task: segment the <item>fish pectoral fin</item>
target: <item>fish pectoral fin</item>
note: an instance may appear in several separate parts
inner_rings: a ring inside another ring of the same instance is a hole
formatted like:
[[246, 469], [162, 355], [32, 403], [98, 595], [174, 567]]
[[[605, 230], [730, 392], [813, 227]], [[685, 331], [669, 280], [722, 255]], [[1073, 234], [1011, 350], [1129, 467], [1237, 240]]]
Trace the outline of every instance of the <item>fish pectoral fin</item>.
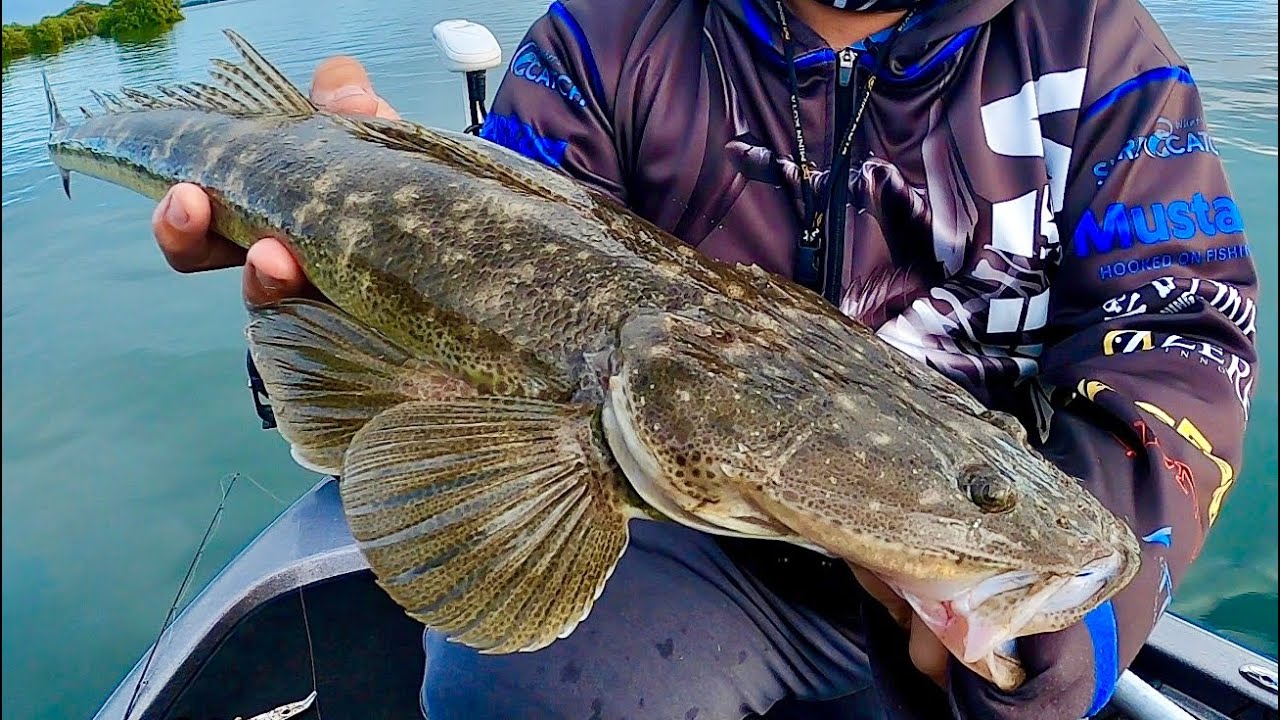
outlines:
[[342, 458], [356, 432], [375, 416], [391, 407], [412, 399], [448, 399], [476, 395], [475, 389], [464, 381], [418, 360], [401, 347], [365, 327], [333, 306], [308, 300], [287, 300], [272, 306], [252, 310], [247, 332], [251, 356], [264, 382], [282, 436], [291, 443], [295, 460], [308, 469], [334, 474], [341, 472]]
[[414, 619], [464, 645], [494, 654], [536, 650], [568, 635], [588, 614], [628, 544], [628, 513], [623, 477], [604, 450], [594, 407], [501, 397], [482, 397], [458, 402], [407, 402], [385, 411], [358, 432], [346, 456], [340, 489], [348, 523], [380, 586]]

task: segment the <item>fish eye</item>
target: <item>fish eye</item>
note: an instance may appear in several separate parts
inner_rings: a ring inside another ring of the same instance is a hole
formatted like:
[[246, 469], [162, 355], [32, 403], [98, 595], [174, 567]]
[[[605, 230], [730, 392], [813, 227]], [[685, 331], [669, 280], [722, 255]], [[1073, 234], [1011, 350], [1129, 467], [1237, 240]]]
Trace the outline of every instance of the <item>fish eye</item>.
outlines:
[[985, 465], [968, 465], [961, 469], [959, 476], [959, 489], [966, 494], [969, 500], [983, 512], [992, 514], [1006, 512], [1013, 509], [1017, 503], [1017, 492], [1009, 481], [990, 467]]

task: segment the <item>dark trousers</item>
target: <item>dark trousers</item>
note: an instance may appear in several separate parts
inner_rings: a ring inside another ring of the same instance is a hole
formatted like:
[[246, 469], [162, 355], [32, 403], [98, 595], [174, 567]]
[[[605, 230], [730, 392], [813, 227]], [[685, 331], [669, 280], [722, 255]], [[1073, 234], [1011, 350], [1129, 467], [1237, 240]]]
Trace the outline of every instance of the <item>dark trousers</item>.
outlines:
[[754, 717], [882, 719], [872, 688], [855, 606], [860, 600], [845, 569], [814, 559], [818, 556], [772, 542], [740, 542], [756, 558], [763, 545], [769, 545], [758, 567], [742, 560], [733, 541], [725, 541], [673, 524], [637, 520], [631, 523], [631, 543], [588, 618], [570, 635], [537, 652], [485, 656], [428, 631], [425, 635], [426, 668], [421, 699], [423, 712], [429, 720], [549, 719], [614, 720], [630, 719], [729, 720]]

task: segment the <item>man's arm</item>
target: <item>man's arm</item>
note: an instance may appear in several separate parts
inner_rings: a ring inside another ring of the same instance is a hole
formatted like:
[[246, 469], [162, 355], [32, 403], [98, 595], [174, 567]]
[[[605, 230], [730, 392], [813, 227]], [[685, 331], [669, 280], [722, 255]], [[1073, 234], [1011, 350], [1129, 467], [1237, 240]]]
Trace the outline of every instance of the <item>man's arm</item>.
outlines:
[[1141, 571], [1127, 588], [1072, 629], [1024, 641], [1020, 646], [1030, 679], [1009, 696], [954, 666], [950, 675], [952, 703], [959, 717], [1074, 718], [1096, 713], [1109, 698], [1118, 677], [1139, 651], [1204, 542], [1239, 471], [1244, 432], [1257, 369], [1254, 336], [1256, 280], [1240, 210], [1233, 199], [1193, 78], [1145, 10], [1129, 0], [1099, 4], [1084, 107], [1078, 121], [1064, 209], [1059, 218], [1065, 254], [1054, 278], [1041, 381], [1058, 392], [1043, 452], [1131, 525], [1143, 549]]
[[[590, 33], [566, 5], [556, 2], [531, 27], [512, 56], [480, 132], [481, 137], [560, 170], [576, 180], [625, 203], [625, 187], [615, 139], [612, 116], [616, 74], [607, 65], [602, 73], [601, 61], [609, 61], [613, 56], [594, 53], [589, 36], [609, 45], [615, 40], [607, 28], [590, 27]], [[603, 12], [586, 13], [585, 20], [598, 25]]]

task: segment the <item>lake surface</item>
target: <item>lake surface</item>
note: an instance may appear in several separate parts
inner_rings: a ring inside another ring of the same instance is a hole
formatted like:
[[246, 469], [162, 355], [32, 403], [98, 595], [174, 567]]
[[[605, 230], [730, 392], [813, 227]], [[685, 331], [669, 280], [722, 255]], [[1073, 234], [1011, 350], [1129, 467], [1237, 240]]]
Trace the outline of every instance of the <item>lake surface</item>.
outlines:
[[[524, 0], [450, 1], [235, 0], [186, 10], [187, 20], [157, 40], [128, 46], [91, 38], [48, 60], [19, 60], [3, 76], [3, 306], [3, 716], [12, 720], [89, 716], [153, 639], [220, 496], [219, 483], [234, 472], [250, 476], [281, 501], [291, 501], [319, 479], [293, 465], [279, 436], [259, 429], [245, 387], [243, 325], [238, 272], [180, 276], [167, 268], [149, 233], [152, 202], [86, 177], [75, 177], [73, 202], [66, 201], [43, 146], [48, 124], [38, 71], [45, 67], [64, 106], [87, 103], [89, 90], [202, 78], [210, 57], [234, 57], [219, 29], [237, 27], [303, 88], [317, 60], [336, 53], [355, 54], [367, 65], [380, 92], [409, 119], [457, 129], [465, 124], [462, 82], [439, 68], [430, 33], [435, 21], [467, 16], [487, 24], [502, 42], [506, 59], [546, 3]], [[1267, 293], [1257, 315], [1263, 363], [1243, 470], [1202, 556], [1174, 602], [1174, 611], [1274, 657], [1277, 643], [1276, 245], [1277, 217], [1276, 4], [1222, 0], [1191, 3], [1164, 0], [1150, 5], [1188, 61], [1201, 87], [1214, 137], [1227, 162]], [[196, 575], [199, 588], [283, 508], [269, 494], [241, 481]]]

